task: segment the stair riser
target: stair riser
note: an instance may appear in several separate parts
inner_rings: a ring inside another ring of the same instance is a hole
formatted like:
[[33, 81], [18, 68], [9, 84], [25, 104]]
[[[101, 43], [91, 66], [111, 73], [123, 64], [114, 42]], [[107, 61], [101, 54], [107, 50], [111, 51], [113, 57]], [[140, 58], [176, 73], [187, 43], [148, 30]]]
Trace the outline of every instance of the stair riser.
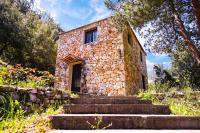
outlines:
[[127, 99], [127, 98], [130, 99], [138, 99], [138, 97], [134, 96], [97, 96], [83, 95], [78, 96], [81, 98], [109, 98], [113, 99], [114, 98]]
[[[112, 125], [107, 129], [200, 129], [200, 117], [158, 117], [153, 117], [129, 116], [103, 116], [102, 118], [102, 122], [100, 125], [100, 129], [107, 126], [112, 123]], [[78, 130], [85, 130], [92, 129], [90, 125], [91, 124], [94, 125], [97, 123], [98, 119], [94, 119], [98, 117], [92, 116], [53, 116], [55, 117], [51, 117], [51, 122], [54, 129], [59, 129]], [[87, 121], [90, 123], [88, 125]]]
[[76, 104], [149, 104], [153, 103], [149, 100], [137, 100], [135, 99], [136, 100], [128, 99], [119, 99], [103, 98], [99, 99], [101, 98], [87, 98], [81, 99], [83, 98], [79, 98], [77, 99], [71, 99], [71, 103]]
[[104, 104], [76, 104], [72, 105], [68, 105], [64, 106], [65, 113], [80, 114], [91, 114], [95, 113], [104, 114], [170, 114], [170, 111], [168, 106], [159, 105], [141, 104], [114, 104], [110, 105]]

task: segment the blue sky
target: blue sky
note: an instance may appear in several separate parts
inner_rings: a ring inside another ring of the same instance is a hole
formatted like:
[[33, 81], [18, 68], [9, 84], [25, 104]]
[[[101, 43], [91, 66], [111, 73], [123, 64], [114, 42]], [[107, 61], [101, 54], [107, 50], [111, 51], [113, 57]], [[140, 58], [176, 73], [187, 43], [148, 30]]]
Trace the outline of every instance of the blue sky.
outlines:
[[[51, 15], [58, 24], [66, 31], [80, 26], [109, 16], [112, 12], [108, 11], [104, 4], [104, 0], [35, 0], [35, 7], [40, 10], [46, 12]], [[171, 67], [170, 62], [170, 58], [165, 55], [158, 54], [152, 53], [148, 53], [147, 56], [147, 66], [148, 70], [149, 80], [150, 81], [154, 78], [154, 74], [152, 69], [154, 64], [162, 64], [167, 68]], [[141, 44], [143, 45], [144, 41], [145, 40], [136, 33], [137, 36]]]

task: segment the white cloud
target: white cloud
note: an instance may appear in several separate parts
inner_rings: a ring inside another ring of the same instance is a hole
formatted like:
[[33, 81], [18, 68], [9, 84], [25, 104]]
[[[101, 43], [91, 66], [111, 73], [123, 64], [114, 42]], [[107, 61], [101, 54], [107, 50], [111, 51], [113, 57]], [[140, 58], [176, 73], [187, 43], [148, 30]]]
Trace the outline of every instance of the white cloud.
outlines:
[[148, 81], [150, 83], [154, 82], [155, 78], [155, 73], [153, 69], [153, 68], [155, 64], [155, 63], [152, 62], [147, 59], [146, 61], [147, 65]]
[[63, 12], [64, 14], [69, 16], [72, 17], [82, 19], [82, 20], [88, 17], [92, 14], [92, 11], [91, 10], [87, 11], [89, 10], [85, 8], [79, 8], [75, 9], [70, 7], [67, 7]]
[[95, 10], [94, 11], [94, 15], [90, 20], [90, 22], [94, 21], [108, 17], [111, 13], [105, 6], [102, 2], [103, 1], [97, 0], [90, 0], [89, 4], [90, 4], [91, 9]]
[[45, 11], [41, 6], [41, 0], [35, 0], [34, 3], [34, 10], [37, 10], [35, 11], [39, 10], [43, 12]]
[[[64, 16], [68, 16], [72, 18], [79, 19], [80, 21], [84, 20], [85, 21], [91, 22], [108, 17], [111, 13], [105, 6], [102, 0], [87, 0], [89, 1], [82, 0], [76, 1], [78, 2], [82, 2], [86, 3], [87, 1], [88, 6], [77, 7], [71, 6], [71, 2], [75, 2], [75, 0], [74, 1], [70, 0], [35, 0], [35, 3], [34, 10], [38, 11], [39, 10], [47, 13], [52, 17], [53, 17], [56, 22], [58, 22], [61, 16], [66, 15]], [[43, 3], [48, 4], [48, 6], [44, 5], [46, 6], [44, 7]]]
[[37, 10], [35, 11], [39, 10], [43, 12], [45, 12], [49, 14], [50, 14], [50, 16], [54, 18], [54, 19], [56, 22], [60, 14], [63, 14], [65, 10], [64, 11], [61, 7], [61, 3], [62, 4], [64, 3], [68, 8], [67, 4], [68, 6], [72, 0], [61, 0], [63, 1], [59, 0], [43, 0], [49, 5], [48, 8], [43, 8], [41, 4], [42, 2], [42, 0], [35, 0], [34, 3], [34, 10]]
[[47, 0], [51, 7], [53, 7], [57, 4], [58, 0]]

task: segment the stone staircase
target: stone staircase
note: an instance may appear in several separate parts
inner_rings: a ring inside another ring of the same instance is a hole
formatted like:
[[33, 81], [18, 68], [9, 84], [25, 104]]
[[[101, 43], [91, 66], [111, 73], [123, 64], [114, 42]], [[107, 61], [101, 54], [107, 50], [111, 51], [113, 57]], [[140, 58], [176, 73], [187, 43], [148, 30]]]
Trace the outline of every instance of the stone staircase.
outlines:
[[168, 106], [164, 105], [154, 105], [148, 100], [141, 100], [133, 96], [129, 97], [121, 96], [116, 97], [110, 96], [109, 97], [103, 96], [90, 96], [84, 95], [78, 98], [71, 99], [71, 104], [64, 105], [65, 114], [56, 115], [50, 117], [51, 119], [52, 128], [56, 129], [69, 130], [86, 130], [96, 128], [101, 129], [105, 128], [112, 129], [200, 129], [200, 117], [188, 116], [180, 116], [170, 115], [170, 110]]

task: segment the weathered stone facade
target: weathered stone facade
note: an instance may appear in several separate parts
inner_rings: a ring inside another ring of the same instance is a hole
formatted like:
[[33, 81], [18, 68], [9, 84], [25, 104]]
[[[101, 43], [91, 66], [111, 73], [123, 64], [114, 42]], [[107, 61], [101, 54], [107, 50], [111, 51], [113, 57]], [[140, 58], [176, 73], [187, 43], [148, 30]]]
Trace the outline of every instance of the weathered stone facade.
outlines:
[[[101, 95], [126, 95], [134, 93], [142, 86], [142, 74], [145, 78], [145, 87], [147, 84], [147, 75], [146, 66], [145, 53], [138, 41], [132, 30], [128, 26], [128, 31], [120, 32], [114, 27], [110, 18], [104, 19], [60, 34], [59, 39], [59, 43], [57, 55], [56, 70], [55, 74], [60, 80], [56, 83], [55, 87], [64, 89], [71, 90], [73, 67], [74, 64], [82, 64], [81, 75], [81, 81], [80, 92], [96, 94]], [[97, 30], [97, 38], [95, 42], [88, 43], [84, 44], [86, 31], [90, 30], [96, 28]], [[128, 33], [131, 34], [132, 42], [132, 47], [127, 42], [127, 37], [126, 37]], [[143, 61], [140, 61], [140, 53], [142, 53]]]

